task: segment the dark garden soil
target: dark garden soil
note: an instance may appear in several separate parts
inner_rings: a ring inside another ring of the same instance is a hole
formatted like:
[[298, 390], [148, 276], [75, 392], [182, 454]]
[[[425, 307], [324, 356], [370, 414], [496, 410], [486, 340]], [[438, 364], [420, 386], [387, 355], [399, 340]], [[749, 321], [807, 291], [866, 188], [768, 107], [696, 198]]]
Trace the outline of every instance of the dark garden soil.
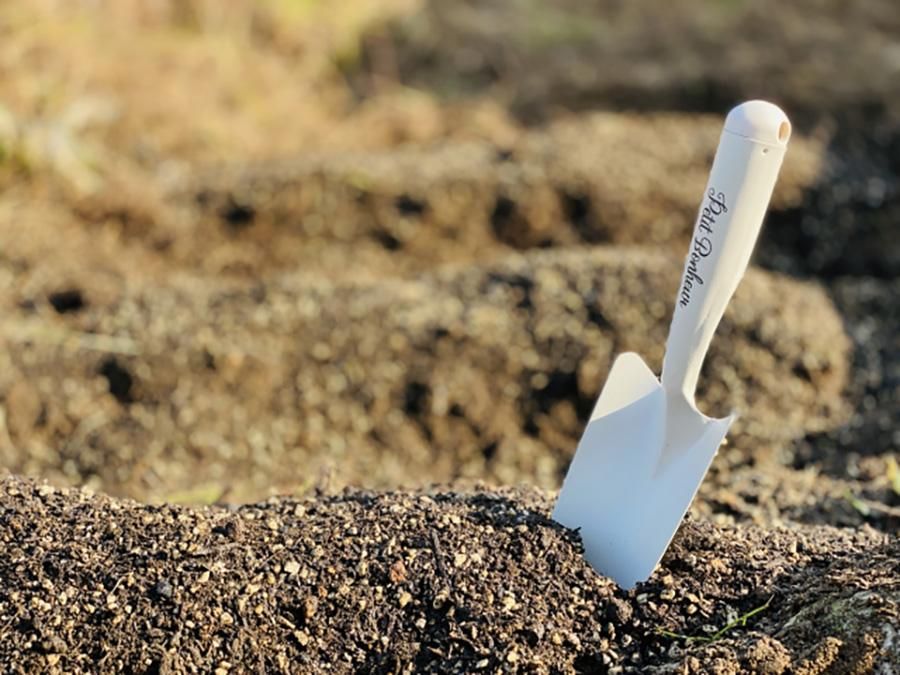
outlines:
[[374, 493], [353, 491], [298, 500], [275, 500], [235, 509], [154, 507], [8, 478], [0, 486], [0, 541], [6, 549], [0, 565], [4, 585], [0, 591], [0, 659], [15, 672], [91, 670], [164, 673], [197, 672], [687, 672], [847, 673], [886, 672], [900, 659], [900, 541], [871, 529], [721, 527], [687, 521], [651, 581], [627, 593], [596, 573], [583, 560], [577, 536], [547, 518], [552, 499], [537, 490], [483, 490], [473, 493], [439, 491]]

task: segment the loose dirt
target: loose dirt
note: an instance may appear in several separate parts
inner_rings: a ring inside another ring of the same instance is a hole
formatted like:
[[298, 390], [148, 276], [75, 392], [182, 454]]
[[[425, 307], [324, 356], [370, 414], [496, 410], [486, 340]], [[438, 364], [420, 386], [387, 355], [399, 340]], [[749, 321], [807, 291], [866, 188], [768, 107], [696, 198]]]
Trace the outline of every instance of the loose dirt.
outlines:
[[91, 670], [110, 672], [456, 672], [803, 672], [888, 672], [900, 656], [895, 632], [900, 613], [900, 547], [896, 539], [867, 528], [854, 532], [827, 527], [782, 529], [723, 528], [688, 520], [651, 581], [625, 593], [584, 562], [577, 536], [547, 518], [552, 499], [537, 490], [389, 493], [348, 492], [299, 500], [275, 500], [236, 509], [153, 507], [7, 478], [0, 488], [0, 538], [7, 552], [0, 560], [0, 572], [7, 582], [0, 591], [1, 661], [16, 665], [11, 672]]

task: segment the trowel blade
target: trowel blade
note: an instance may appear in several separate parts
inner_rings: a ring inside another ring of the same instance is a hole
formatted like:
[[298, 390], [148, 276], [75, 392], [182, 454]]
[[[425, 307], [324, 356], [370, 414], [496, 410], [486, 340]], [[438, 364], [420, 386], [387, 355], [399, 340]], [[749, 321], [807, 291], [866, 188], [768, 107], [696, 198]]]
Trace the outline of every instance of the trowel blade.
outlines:
[[636, 354], [624, 354], [616, 360], [570, 466], [552, 517], [566, 526], [579, 529], [588, 562], [599, 572], [613, 579], [625, 589], [649, 578], [671, 541], [733, 419], [709, 419], [699, 413], [691, 426], [699, 430], [696, 436], [683, 441], [680, 447], [667, 447], [664, 462], [662, 452], [667, 433], [667, 398], [662, 386], [644, 362]]

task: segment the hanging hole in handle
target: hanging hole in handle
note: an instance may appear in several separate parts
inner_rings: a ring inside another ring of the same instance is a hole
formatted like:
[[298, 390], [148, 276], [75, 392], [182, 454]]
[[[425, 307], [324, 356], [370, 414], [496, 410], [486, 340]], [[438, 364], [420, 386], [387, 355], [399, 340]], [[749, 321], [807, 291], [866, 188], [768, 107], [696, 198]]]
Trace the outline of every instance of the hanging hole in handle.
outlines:
[[791, 132], [791, 126], [788, 121], [784, 121], [780, 124], [777, 137], [779, 142], [783, 143], [787, 142], [790, 136]]

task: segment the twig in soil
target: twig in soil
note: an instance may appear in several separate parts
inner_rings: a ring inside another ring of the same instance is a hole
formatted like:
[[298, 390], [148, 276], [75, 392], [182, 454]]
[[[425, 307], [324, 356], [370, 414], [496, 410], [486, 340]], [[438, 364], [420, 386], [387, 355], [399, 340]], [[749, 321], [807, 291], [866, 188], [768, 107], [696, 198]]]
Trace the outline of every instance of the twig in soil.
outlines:
[[136, 341], [129, 337], [108, 335], [71, 330], [64, 328], [34, 323], [30, 323], [5, 330], [6, 337], [16, 342], [37, 342], [53, 346], [74, 348], [128, 356], [140, 355], [140, 350]]
[[766, 610], [770, 605], [774, 597], [770, 595], [770, 598], [762, 605], [753, 609], [730, 622], [720, 629], [711, 635], [705, 636], [690, 636], [661, 629], [657, 629], [657, 634], [673, 639], [681, 639], [688, 643], [696, 642], [705, 644], [716, 642], [724, 637], [724, 635], [736, 627], [745, 627], [749, 619], [758, 614]]
[[64, 442], [64, 450], [68, 454], [72, 448], [76, 448], [85, 442], [90, 435], [111, 421], [103, 411], [99, 411], [82, 419], [69, 438]]
[[9, 433], [6, 418], [6, 412], [4, 407], [0, 405], [0, 446], [7, 451], [14, 451], [15, 446]]
[[431, 533], [431, 541], [437, 570], [441, 577], [449, 584], [449, 580], [443, 565], [441, 550], [437, 533], [432, 530]]
[[134, 356], [139, 355], [140, 351], [135, 341], [128, 337], [105, 335], [81, 332], [73, 335], [82, 349], [111, 353], [128, 356]]

